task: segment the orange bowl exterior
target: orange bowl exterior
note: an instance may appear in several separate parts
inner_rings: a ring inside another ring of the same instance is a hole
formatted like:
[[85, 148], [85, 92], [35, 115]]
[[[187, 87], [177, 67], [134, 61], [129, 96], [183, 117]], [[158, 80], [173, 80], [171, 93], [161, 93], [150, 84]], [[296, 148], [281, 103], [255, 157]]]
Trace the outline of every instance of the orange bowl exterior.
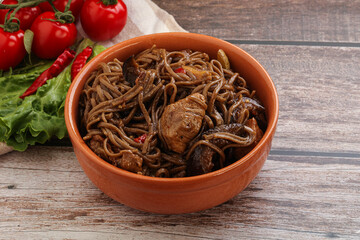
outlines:
[[[67, 95], [65, 106], [65, 120], [69, 135], [77, 158], [88, 178], [102, 191], [110, 197], [117, 201], [133, 208], [149, 212], [165, 214], [174, 214], [194, 212], [210, 208], [225, 202], [235, 196], [248, 186], [260, 171], [269, 153], [278, 118], [278, 96], [273, 82], [262, 66], [252, 57], [241, 49], [225, 41], [209, 36], [190, 33], [158, 33], [139, 37], [128, 40], [109, 48], [94, 58], [85, 66], [71, 85]], [[170, 50], [192, 49], [208, 53], [212, 58], [216, 58], [216, 53], [220, 48], [225, 51], [230, 61], [232, 68], [245, 78], [251, 89], [256, 90], [257, 95], [265, 107], [268, 121], [268, 127], [262, 139], [253, 150], [240, 160], [222, 169], [204, 175], [181, 178], [160, 178], [143, 176], [120, 169], [106, 162], [93, 153], [82, 139], [78, 127], [78, 104], [80, 93], [89, 74], [98, 67], [101, 62], [109, 62], [116, 57], [122, 61], [134, 54], [151, 47], [154, 43], [158, 47]]]

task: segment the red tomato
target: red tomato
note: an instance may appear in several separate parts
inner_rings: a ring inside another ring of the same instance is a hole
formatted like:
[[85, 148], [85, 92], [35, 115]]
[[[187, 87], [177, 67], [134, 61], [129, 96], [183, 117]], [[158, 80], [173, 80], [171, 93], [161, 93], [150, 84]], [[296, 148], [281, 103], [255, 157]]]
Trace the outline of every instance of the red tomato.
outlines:
[[56, 20], [54, 12], [44, 12], [36, 18], [31, 27], [31, 31], [33, 31], [34, 35], [32, 50], [35, 54], [37, 56], [44, 59], [52, 59], [57, 57], [67, 48], [74, 44], [76, 39], [77, 33], [76, 27], [74, 23], [67, 23], [63, 24], [55, 21], [50, 21], [49, 19]]
[[[78, 18], [82, 6], [84, 1], [82, 0], [71, 0], [70, 9], [75, 17], [76, 18]], [[65, 7], [68, 2], [68, 0], [54, 0], [53, 3], [56, 9], [62, 12], [65, 10]], [[49, 3], [47, 2], [43, 2], [38, 5], [41, 9], [43, 12], [48, 11], [53, 11], [53, 9]]]
[[7, 70], [11, 67], [13, 68], [17, 66], [23, 59], [25, 57], [26, 51], [23, 43], [24, 31], [20, 29], [19, 31], [11, 33], [9, 32], [4, 31], [3, 28], [0, 28], [0, 69], [3, 70]]
[[103, 41], [108, 40], [114, 37], [121, 32], [124, 27], [126, 23], [127, 17], [127, 9], [125, 4], [120, 0], [116, 4], [112, 5], [106, 5], [102, 2], [106, 0], [86, 0], [84, 3], [80, 13], [80, 18], [81, 24], [85, 32], [92, 40], [97, 41]]
[[[39, 6], [35, 6], [33, 7], [29, 7], [21, 8], [20, 10], [16, 12], [15, 17], [19, 19], [20, 21], [20, 28], [25, 31], [25, 30], [30, 28], [33, 22], [38, 15], [40, 15], [41, 11], [40, 7]], [[1, 9], [0, 12], [0, 24], [4, 24], [6, 13], [10, 10], [8, 9]], [[19, 2], [16, 0], [4, 0], [1, 4], [8, 5], [12, 4], [16, 4]], [[9, 13], [8, 17], [9, 19], [10, 15]]]

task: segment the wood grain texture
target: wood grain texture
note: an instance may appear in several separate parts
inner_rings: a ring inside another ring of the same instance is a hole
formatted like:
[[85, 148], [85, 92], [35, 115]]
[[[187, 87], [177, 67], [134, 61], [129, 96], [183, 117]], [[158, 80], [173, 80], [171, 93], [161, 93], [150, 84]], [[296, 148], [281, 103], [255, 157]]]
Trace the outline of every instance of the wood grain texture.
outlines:
[[189, 31], [215, 36], [234, 43], [255, 57], [269, 73], [276, 85], [280, 101], [280, 116], [270, 155], [259, 175], [244, 191], [230, 201], [211, 209], [197, 213], [180, 215], [156, 215], [135, 210], [113, 201], [94, 186], [83, 172], [67, 140], [54, 141], [45, 146], [30, 147], [26, 152], [13, 152], [0, 156], [0, 239], [208, 239], [360, 239], [360, 76], [360, 1], [333, 0], [327, 1], [293, 0], [275, 1], [253, 0], [239, 1], [233, 0], [185, 1], [152, 0], [175, 17], [182, 27]]
[[315, 0], [285, 0], [277, 1], [255, 0], [244, 0], [240, 1], [230, 0], [221, 0], [195, 1], [191, 0], [173, 1], [154, 0], [154, 2], [171, 13], [182, 27], [191, 32], [206, 34], [225, 39], [285, 41], [303, 41], [326, 42], [353, 42], [360, 43], [360, 1], [336, 0], [327, 1]]
[[[0, 239], [19, 239], [23, 238], [44, 239], [48, 238], [61, 239], [121, 239], [261, 239], [285, 239], [289, 237], [299, 239], [319, 239], [332, 238], [355, 239], [359, 237], [360, 215], [359, 185], [360, 181], [360, 166], [356, 164], [343, 165], [339, 163], [319, 164], [315, 161], [310, 164], [308, 157], [297, 157], [286, 155], [271, 154], [260, 174], [247, 189], [233, 199], [215, 208], [197, 213], [180, 215], [155, 215], [134, 210], [113, 201], [98, 190], [87, 178], [78, 164], [71, 148], [63, 147], [54, 152], [52, 147], [31, 147], [26, 153], [12, 152], [0, 157], [0, 207], [2, 211], [0, 218]], [[306, 162], [301, 158], [307, 158]]]
[[360, 48], [328, 47], [290, 46], [262, 45], [238, 45], [256, 58], [265, 68], [272, 78], [277, 88], [280, 101], [280, 113], [276, 137], [273, 144], [274, 148], [289, 150], [331, 152], [355, 152], [360, 153], [360, 85], [359, 81], [360, 71], [359, 64]]

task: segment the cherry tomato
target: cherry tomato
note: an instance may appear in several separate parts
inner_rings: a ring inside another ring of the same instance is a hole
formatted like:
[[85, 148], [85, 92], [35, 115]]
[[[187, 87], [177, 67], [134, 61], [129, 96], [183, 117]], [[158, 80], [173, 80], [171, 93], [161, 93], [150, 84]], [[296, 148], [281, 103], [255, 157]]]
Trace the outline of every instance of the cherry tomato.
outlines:
[[13, 68], [17, 66], [23, 59], [25, 57], [26, 51], [23, 43], [24, 31], [20, 29], [16, 32], [11, 33], [6, 31], [5, 32], [3, 28], [0, 28], [0, 69], [5, 71], [9, 69], [11, 67]]
[[[33, 7], [28, 7], [22, 8], [18, 11], [15, 13], [15, 17], [19, 19], [20, 21], [20, 28], [25, 31], [25, 30], [30, 28], [33, 22], [37, 16], [41, 14], [41, 10], [39, 6], [35, 6]], [[4, 24], [5, 18], [6, 15], [9, 10], [10, 9], [1, 9], [0, 12], [0, 24]], [[1, 4], [8, 5], [12, 4], [16, 4], [19, 2], [16, 0], [4, 0]], [[11, 17], [9, 13], [8, 18]]]
[[31, 31], [33, 31], [34, 35], [32, 50], [35, 54], [37, 56], [44, 59], [51, 59], [55, 58], [61, 54], [64, 50], [74, 44], [76, 39], [77, 33], [76, 27], [74, 23], [61, 23], [54, 21], [48, 20], [51, 19], [56, 20], [54, 12], [44, 12], [36, 18], [31, 27]]
[[81, 24], [85, 32], [92, 40], [97, 41], [103, 41], [108, 40], [114, 37], [121, 32], [124, 27], [126, 23], [127, 17], [127, 9], [126, 5], [121, 1], [123, 0], [118, 0], [116, 4], [111, 4], [105, 5], [104, 2], [110, 2], [110, 0], [86, 0], [84, 3], [80, 13], [80, 18]]
[[[77, 19], [80, 13], [84, 0], [71, 0], [70, 9], [72, 13], [75, 17]], [[62, 12], [65, 10], [65, 7], [68, 2], [68, 0], [54, 0], [53, 3], [56, 9]], [[49, 11], [53, 11], [53, 9], [49, 3], [47, 2], [43, 2], [38, 5], [40, 7], [43, 12]]]

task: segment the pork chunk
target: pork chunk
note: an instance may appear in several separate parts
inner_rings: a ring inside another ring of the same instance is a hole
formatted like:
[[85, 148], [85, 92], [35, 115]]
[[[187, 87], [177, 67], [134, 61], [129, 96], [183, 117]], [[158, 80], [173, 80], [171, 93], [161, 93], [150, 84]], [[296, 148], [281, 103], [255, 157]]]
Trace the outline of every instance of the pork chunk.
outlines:
[[104, 159], [107, 159], [107, 157], [104, 151], [103, 146], [104, 138], [102, 136], [98, 135], [94, 135], [91, 139], [89, 143], [89, 147], [92, 149], [95, 154]]
[[205, 115], [205, 111], [207, 108], [205, 97], [201, 93], [196, 93], [167, 106], [164, 111], [160, 119], [160, 132], [165, 142], [167, 147], [171, 150], [178, 153], [183, 153], [187, 147], [187, 145], [198, 133], [201, 128], [203, 119]]
[[117, 166], [125, 170], [136, 173], [141, 172], [142, 170], [143, 159], [139, 156], [133, 153], [129, 150], [124, 150], [122, 151], [122, 155], [121, 157], [116, 159], [115, 161]]

